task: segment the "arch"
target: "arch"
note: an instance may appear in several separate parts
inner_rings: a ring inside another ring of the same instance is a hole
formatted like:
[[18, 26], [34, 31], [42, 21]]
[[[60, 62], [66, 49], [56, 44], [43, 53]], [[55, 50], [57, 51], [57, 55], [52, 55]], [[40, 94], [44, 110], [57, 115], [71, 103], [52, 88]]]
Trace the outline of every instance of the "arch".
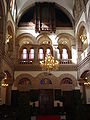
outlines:
[[62, 79], [60, 83], [61, 85], [66, 84], [73, 84], [72, 80], [71, 79], [67, 77], [67, 78]]
[[21, 34], [16, 37], [16, 43], [19, 44], [20, 40], [24, 38], [25, 37], [26, 39], [26, 37], [30, 39], [30, 41], [29, 42], [33, 44], [37, 41], [35, 41], [36, 39], [32, 34], [28, 33], [23, 33]]
[[40, 84], [43, 85], [48, 84], [52, 84], [52, 80], [48, 79], [49, 78], [45, 78], [41, 80], [40, 79]]
[[[25, 12], [27, 10], [31, 7], [34, 6], [35, 2], [33, 0], [31, 1], [27, 4], [27, 1], [24, 5], [24, 6], [21, 7], [24, 8], [20, 10], [18, 14], [17, 23], [18, 23], [20, 19]], [[58, 3], [54, 3], [68, 16], [71, 21], [73, 26], [74, 26], [74, 21], [73, 17], [67, 9], [62, 6], [57, 2]], [[51, 0], [50, 2], [52, 2]], [[39, 1], [38, 0], [38, 2], [39, 2]], [[26, 4], [26, 5], [25, 6], [25, 4]], [[27, 5], [28, 5], [28, 6], [27, 7]]]
[[7, 23], [7, 29], [8, 29], [9, 25], [11, 29], [13, 34], [14, 34], [14, 27], [11, 21], [9, 20]]
[[52, 81], [57, 78], [56, 77], [54, 74], [46, 72], [44, 72], [39, 74], [35, 77], [40, 80], [41, 80], [45, 78], [51, 79]]
[[34, 78], [29, 74], [19, 74], [21, 75], [17, 76], [14, 82], [14, 86], [17, 87], [19, 82], [19, 80], [26, 78], [30, 80], [31, 81], [31, 85]]
[[90, 70], [85, 70], [80, 76], [80, 78], [85, 79], [85, 77], [89, 76], [88, 75], [88, 73]]
[[61, 85], [61, 81], [65, 78], [68, 78], [72, 80], [72, 83], [75, 87], [77, 84], [77, 82], [74, 76], [70, 74], [66, 73], [64, 74], [60, 74], [62, 75], [58, 78], [60, 82]]
[[88, 47], [88, 41], [86, 39], [86, 44], [83, 43], [85, 42], [82, 42], [81, 38], [80, 40], [80, 36], [83, 34], [84, 30], [86, 32], [86, 36], [87, 36], [87, 32], [86, 29], [87, 31], [86, 23], [83, 21], [79, 23], [81, 24], [78, 25], [77, 36], [76, 34], [77, 40], [77, 42], [78, 50], [82, 52], [81, 53]]
[[7, 23], [7, 33], [6, 34], [7, 38], [5, 42], [6, 46], [5, 45], [6, 49], [5, 47], [7, 53], [9, 50], [11, 54], [12, 50], [13, 52], [13, 48], [14, 36], [14, 27], [11, 21], [9, 20]]
[[[47, 41], [49, 43], [45, 43], [48, 44], [52, 45], [52, 42], [50, 38], [49, 39], [49, 34], [45, 33], [41, 34], [40, 33], [37, 37], [37, 43], [39, 44], [46, 44], [44, 43], [42, 42]], [[43, 40], [43, 38], [44, 38], [44, 39]]]
[[[56, 85], [56, 79], [58, 84], [58, 80], [56, 76], [55, 76], [51, 73], [45, 72], [41, 72], [43, 73], [38, 74], [35, 78], [37, 82], [37, 86], [40, 86], [37, 88], [44, 89], [55, 89]], [[46, 79], [47, 81], [47, 79], [51, 81], [53, 83], [51, 84], [46, 84], [40, 85], [40, 81], [44, 79]]]
[[63, 74], [59, 77], [60, 81], [60, 87], [62, 91], [71, 91], [75, 89], [76, 85], [77, 85], [76, 80], [77, 79], [73, 78], [75, 77], [70, 74]]
[[83, 21], [81, 21], [78, 26], [77, 29], [77, 34], [76, 32], [77, 39], [78, 37], [80, 33], [79, 33], [81, 28], [84, 27], [85, 27], [86, 30], [86, 23]]
[[58, 40], [63, 37], [67, 37], [65, 38], [72, 40], [73, 44], [75, 41], [74, 35], [73, 37], [71, 34], [67, 33], [60, 33], [62, 34], [58, 34], [56, 38], [58, 43], [59, 41]]

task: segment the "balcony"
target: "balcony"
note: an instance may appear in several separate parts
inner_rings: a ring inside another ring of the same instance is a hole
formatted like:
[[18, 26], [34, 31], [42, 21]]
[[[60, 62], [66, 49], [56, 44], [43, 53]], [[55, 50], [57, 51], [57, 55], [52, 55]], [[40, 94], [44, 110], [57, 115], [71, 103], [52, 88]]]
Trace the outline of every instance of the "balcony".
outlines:
[[[35, 60], [25, 59], [26, 60], [22, 59], [19, 59], [18, 62], [18, 64], [23, 64], [21, 65], [26, 64], [33, 64], [38, 63], [36, 64], [40, 63], [40, 60], [36, 60], [35, 62]], [[58, 60], [60, 64], [74, 64], [72, 61], [72, 59], [62, 59]]]
[[[40, 60], [36, 59], [38, 60], [31, 60], [27, 59], [23, 60], [24, 59], [19, 59], [16, 64], [15, 66], [15, 70], [18, 71], [24, 70], [27, 71], [41, 71], [42, 69], [40, 65]], [[61, 70], [76, 70], [77, 68], [77, 64], [73, 63], [72, 60], [73, 59], [62, 59], [58, 60], [59, 62], [59, 64], [60, 66], [58, 70], [60, 71]]]

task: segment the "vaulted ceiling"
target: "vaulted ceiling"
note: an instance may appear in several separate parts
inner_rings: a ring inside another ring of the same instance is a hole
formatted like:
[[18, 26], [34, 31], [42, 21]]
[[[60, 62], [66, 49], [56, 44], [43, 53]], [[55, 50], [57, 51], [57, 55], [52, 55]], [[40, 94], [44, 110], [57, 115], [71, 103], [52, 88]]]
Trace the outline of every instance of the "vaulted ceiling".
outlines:
[[35, 2], [55, 2], [56, 3], [63, 8], [65, 8], [72, 16], [73, 18], [73, 11], [74, 1], [76, 0], [16, 0], [17, 2], [17, 11], [18, 19], [24, 11], [33, 5], [34, 5]]

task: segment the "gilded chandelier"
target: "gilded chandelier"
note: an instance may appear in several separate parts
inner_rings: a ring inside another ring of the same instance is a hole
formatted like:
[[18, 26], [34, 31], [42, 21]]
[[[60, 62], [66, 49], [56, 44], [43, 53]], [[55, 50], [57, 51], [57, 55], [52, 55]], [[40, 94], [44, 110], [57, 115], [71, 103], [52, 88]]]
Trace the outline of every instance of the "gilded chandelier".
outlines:
[[40, 61], [41, 66], [43, 70], [49, 71], [49, 72], [54, 69], [58, 69], [59, 65], [59, 62], [56, 60], [53, 59], [55, 58], [51, 55], [47, 55], [45, 58], [45, 60]]

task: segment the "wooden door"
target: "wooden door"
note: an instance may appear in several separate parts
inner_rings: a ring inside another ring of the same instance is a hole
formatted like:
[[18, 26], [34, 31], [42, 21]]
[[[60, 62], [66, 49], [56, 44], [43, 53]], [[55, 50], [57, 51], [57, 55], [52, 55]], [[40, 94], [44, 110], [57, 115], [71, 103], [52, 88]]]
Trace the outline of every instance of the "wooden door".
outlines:
[[40, 90], [39, 104], [40, 109], [40, 113], [44, 113], [45, 115], [45, 113], [48, 114], [52, 112], [53, 108], [54, 101], [53, 98], [53, 90]]

